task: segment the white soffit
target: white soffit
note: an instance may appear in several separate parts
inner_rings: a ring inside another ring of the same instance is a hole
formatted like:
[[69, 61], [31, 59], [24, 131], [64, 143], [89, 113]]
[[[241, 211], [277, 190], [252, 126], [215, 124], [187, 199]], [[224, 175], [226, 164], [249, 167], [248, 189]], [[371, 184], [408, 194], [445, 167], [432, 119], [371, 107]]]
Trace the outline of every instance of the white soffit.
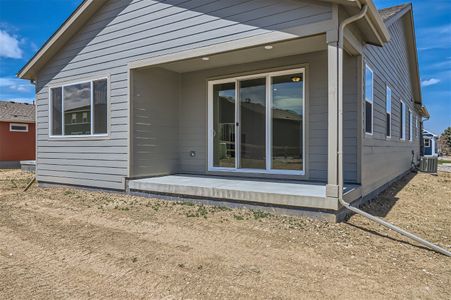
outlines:
[[[234, 65], [272, 59], [280, 57], [295, 55], [319, 51], [327, 49], [326, 36], [324, 35], [320, 35], [297, 39], [283, 42], [260, 45], [253, 47], [222, 53], [207, 55], [188, 59], [149, 66], [147, 67], [161, 67], [174, 72], [183, 73]], [[269, 45], [273, 46], [269, 50], [264, 47]], [[202, 59], [208, 56], [208, 60]]]

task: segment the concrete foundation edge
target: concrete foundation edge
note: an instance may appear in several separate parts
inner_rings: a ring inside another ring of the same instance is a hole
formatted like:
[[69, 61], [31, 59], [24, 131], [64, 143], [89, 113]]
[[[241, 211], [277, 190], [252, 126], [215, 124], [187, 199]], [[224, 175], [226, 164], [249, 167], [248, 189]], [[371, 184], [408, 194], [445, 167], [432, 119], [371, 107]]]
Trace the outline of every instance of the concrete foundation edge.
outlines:
[[[411, 170], [405, 172], [386, 183], [382, 185], [368, 194], [352, 202], [351, 201], [351, 205], [359, 208], [373, 201], [382, 193], [393, 184], [410, 174]], [[343, 207], [336, 214], [337, 218], [337, 222], [343, 222], [350, 219], [349, 218], [356, 213], [350, 211]]]
[[[126, 189], [128, 191], [112, 190], [74, 185], [61, 184], [45, 182], [38, 182], [39, 187], [76, 187], [91, 191], [100, 191], [134, 195], [144, 197], [172, 201], [189, 202], [200, 205], [205, 205], [222, 206], [232, 208], [240, 208], [254, 210], [258, 210], [274, 214], [303, 217], [307, 217], [321, 220], [329, 222], [343, 222], [349, 219], [354, 213], [343, 207], [339, 211], [331, 210], [317, 209], [302, 207], [287, 207], [268, 204], [256, 203], [251, 203], [240, 201], [213, 199], [208, 199], [200, 197], [186, 196], [180, 195], [162, 194]], [[372, 201], [377, 197], [391, 185], [407, 175], [412, 171], [409, 170], [400, 175], [368, 194], [352, 202], [352, 206], [359, 207]]]
[[0, 161], [0, 169], [20, 169], [21, 167], [20, 161]]

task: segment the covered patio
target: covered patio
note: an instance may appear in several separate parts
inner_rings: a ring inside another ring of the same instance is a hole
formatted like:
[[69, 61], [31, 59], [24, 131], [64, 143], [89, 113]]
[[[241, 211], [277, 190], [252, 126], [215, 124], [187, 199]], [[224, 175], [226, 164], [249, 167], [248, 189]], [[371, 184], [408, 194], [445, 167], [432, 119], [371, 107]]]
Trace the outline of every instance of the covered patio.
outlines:
[[[337, 181], [333, 171], [337, 163], [334, 137], [336, 112], [331, 111], [331, 99], [335, 101], [336, 89], [331, 84], [331, 73], [337, 70], [332, 53], [336, 53], [336, 41], [329, 42], [331, 35], [323, 33], [229, 51], [215, 52], [211, 49], [195, 52], [198, 56], [176, 54], [141, 62], [130, 64], [130, 109], [131, 115], [130, 174], [127, 186], [129, 191], [168, 195], [185, 198], [202, 198], [295, 208], [336, 211], [340, 209], [337, 199]], [[350, 202], [360, 198], [358, 158], [358, 122], [345, 122], [344, 171], [345, 180], [344, 198]], [[358, 115], [358, 58], [345, 52], [344, 117], [355, 121]]]

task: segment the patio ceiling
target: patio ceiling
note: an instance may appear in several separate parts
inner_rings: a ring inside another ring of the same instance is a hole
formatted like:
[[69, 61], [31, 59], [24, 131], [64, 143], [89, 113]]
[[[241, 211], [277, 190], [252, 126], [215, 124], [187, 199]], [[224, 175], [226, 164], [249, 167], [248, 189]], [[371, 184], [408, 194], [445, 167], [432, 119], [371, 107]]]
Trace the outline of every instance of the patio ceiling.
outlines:
[[296, 39], [277, 43], [265, 44], [253, 47], [233, 51], [202, 56], [178, 61], [170, 62], [158, 65], [153, 65], [148, 67], [160, 67], [175, 72], [182, 73], [202, 70], [226, 66], [252, 62], [272, 59], [280, 57], [295, 55], [323, 50], [327, 50], [326, 35], [317, 35], [304, 38]]

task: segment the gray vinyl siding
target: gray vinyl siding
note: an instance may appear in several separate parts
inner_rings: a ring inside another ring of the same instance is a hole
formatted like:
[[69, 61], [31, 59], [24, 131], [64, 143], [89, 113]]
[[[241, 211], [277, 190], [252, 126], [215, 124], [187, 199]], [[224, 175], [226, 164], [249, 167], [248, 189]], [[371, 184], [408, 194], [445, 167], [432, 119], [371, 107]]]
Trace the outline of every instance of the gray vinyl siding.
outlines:
[[[362, 155], [362, 181], [363, 193], [367, 194], [407, 171], [411, 166], [413, 149], [415, 160], [419, 154], [419, 141], [415, 133], [416, 128], [414, 123], [413, 143], [408, 141], [408, 133], [409, 129], [407, 117], [404, 118], [406, 129], [406, 141], [400, 141], [400, 100], [404, 101], [406, 108], [414, 112], [412, 84], [411, 77], [414, 71], [409, 63], [406, 37], [408, 33], [404, 24], [404, 17], [389, 26], [391, 41], [383, 47], [366, 46], [364, 50], [364, 60], [372, 69], [374, 73], [374, 116], [373, 135], [364, 135]], [[386, 138], [386, 84], [392, 89], [392, 138]]]
[[358, 168], [358, 135], [358, 124], [359, 120], [358, 115], [358, 107], [360, 104], [358, 97], [358, 58], [351, 56], [344, 52], [344, 59], [343, 63], [344, 67], [343, 72], [343, 157], [344, 179], [346, 183], [358, 183], [359, 179]]
[[[330, 19], [332, 15], [331, 5], [323, 2], [287, 0], [277, 1], [272, 0], [252, 1], [238, 0], [224, 1], [202, 0], [175, 0], [161, 1], [139, 0], [111, 0], [106, 3], [39, 72], [36, 85], [37, 101], [37, 179], [41, 181], [118, 189], [125, 189], [124, 179], [128, 174], [128, 128], [129, 124], [128, 81], [128, 73], [127, 64], [134, 61], [182, 51], [260, 35], [274, 31], [284, 31], [289, 28]], [[110, 79], [109, 118], [110, 130], [109, 139], [61, 140], [48, 139], [48, 86], [108, 75]], [[325, 169], [315, 171], [318, 177], [325, 175]]]
[[[327, 178], [327, 69], [327, 51], [322, 51], [295, 56], [285, 57], [277, 59], [203, 71], [182, 74], [182, 84], [181, 93], [179, 126], [180, 132], [179, 140], [180, 144], [180, 171], [184, 173], [207, 174], [207, 84], [208, 80], [262, 72], [276, 68], [282, 70], [306, 65], [306, 116], [306, 150], [307, 154], [306, 161], [306, 172], [310, 180], [325, 181]], [[196, 151], [196, 157], [192, 157], [188, 154], [192, 151]], [[304, 179], [298, 175], [297, 179]]]
[[132, 142], [131, 173], [133, 177], [152, 176], [171, 174], [178, 173], [178, 157], [179, 117], [178, 111], [180, 92], [180, 74], [159, 68], [150, 68], [152, 69], [137, 70], [133, 71], [133, 84], [132, 89], [133, 93], [132, 102]]

